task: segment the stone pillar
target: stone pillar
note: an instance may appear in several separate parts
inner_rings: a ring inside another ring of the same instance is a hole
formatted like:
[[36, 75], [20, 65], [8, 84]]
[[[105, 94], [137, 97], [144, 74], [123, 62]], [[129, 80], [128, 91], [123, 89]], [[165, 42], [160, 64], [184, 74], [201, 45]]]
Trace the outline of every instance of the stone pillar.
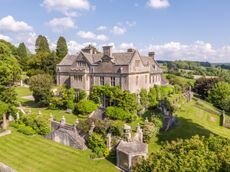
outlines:
[[[39, 109], [38, 114], [38, 115], [42, 115], [42, 113]], [[30, 112], [31, 114], [31, 110], [30, 108]]]
[[14, 121], [14, 117], [11, 115], [9, 115], [8, 120], [11, 121], [9, 122]]
[[77, 126], [79, 123], [79, 121], [77, 117], [74, 125], [74, 131], [77, 132]]
[[132, 156], [128, 154], [127, 157], [128, 155], [128, 167], [129, 169], [128, 170], [130, 171], [132, 164]]
[[112, 138], [111, 137], [111, 133], [108, 133], [107, 136], [107, 147], [110, 151], [111, 149], [111, 144]]
[[20, 118], [20, 115], [17, 111], [16, 118], [17, 122]]
[[62, 127], [63, 126], [66, 124], [66, 120], [64, 116], [63, 116], [60, 123]]
[[54, 119], [52, 113], [50, 115], [50, 131], [52, 132], [53, 131], [52, 127], [52, 123]]
[[130, 126], [126, 124], [124, 124], [125, 137], [127, 142], [130, 142], [131, 140], [131, 126]]
[[143, 142], [143, 134], [142, 130], [139, 125], [138, 123], [137, 128], [137, 132], [138, 140], [139, 142]]
[[223, 110], [221, 115], [222, 117], [221, 121], [222, 119], [222, 126], [226, 125], [225, 124], [225, 111]]
[[89, 135], [91, 135], [92, 134], [95, 127], [94, 121], [93, 123], [92, 121], [91, 127], [89, 131]]
[[5, 131], [7, 128], [7, 123], [6, 114], [3, 114], [3, 125], [2, 126]]

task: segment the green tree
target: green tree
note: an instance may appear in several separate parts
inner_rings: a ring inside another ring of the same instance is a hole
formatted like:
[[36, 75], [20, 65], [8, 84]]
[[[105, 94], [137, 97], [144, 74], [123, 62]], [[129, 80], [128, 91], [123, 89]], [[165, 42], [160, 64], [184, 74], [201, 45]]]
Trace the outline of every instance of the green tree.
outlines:
[[198, 79], [197, 79], [195, 83], [194, 88], [193, 90], [197, 93], [204, 99], [206, 99], [208, 97], [208, 93], [210, 89], [214, 86], [214, 84], [220, 81], [220, 79], [218, 78], [207, 78], [203, 77]]
[[36, 53], [44, 52], [48, 52], [49, 54], [50, 51], [48, 42], [46, 37], [41, 35], [39, 35], [36, 40], [35, 45], [36, 49], [35, 50]]
[[67, 55], [68, 51], [68, 49], [66, 41], [64, 37], [62, 36], [60, 36], [57, 42], [56, 52], [58, 59], [57, 63], [58, 61], [58, 63]]
[[151, 87], [153, 88], [150, 88], [148, 95], [149, 102], [149, 106], [151, 107], [155, 107], [157, 104], [158, 103], [157, 100], [158, 96], [157, 98], [157, 91], [155, 87]]
[[36, 54], [29, 60], [29, 64], [30, 70], [28, 71], [28, 75], [31, 76], [38, 74], [45, 74], [45, 73], [53, 76], [53, 78], [55, 78], [56, 70], [55, 70], [57, 62], [57, 57], [55, 52], [50, 52], [52, 53], [46, 52], [41, 52]]
[[5, 102], [0, 101], [0, 122], [2, 119], [4, 114], [7, 112], [8, 108], [8, 104], [4, 103]]
[[19, 63], [21, 66], [22, 69], [23, 67], [24, 71], [27, 67], [29, 58], [27, 51], [27, 49], [24, 43], [20, 43], [17, 49], [18, 57], [19, 55], [18, 61], [19, 59]]
[[142, 106], [142, 107], [146, 108], [145, 109], [149, 107], [149, 102], [148, 91], [147, 90], [142, 88], [140, 92], [140, 103]]
[[212, 103], [217, 107], [223, 109], [224, 102], [227, 100], [230, 94], [230, 84], [229, 84], [225, 82], [219, 82], [215, 84], [210, 90], [208, 94], [208, 100]]
[[0, 40], [0, 100], [4, 102], [9, 104], [12, 108], [13, 109], [12, 105], [16, 105], [16, 94], [13, 87], [10, 86], [13, 85], [13, 82], [19, 79], [21, 74], [21, 70], [17, 60], [15, 57], [16, 52], [14, 50], [15, 47], [8, 42]]
[[39, 75], [32, 76], [29, 80], [30, 89], [33, 93], [33, 96], [35, 100], [35, 102], [40, 104], [41, 105], [47, 105], [48, 103], [48, 101], [51, 96], [51, 89], [53, 82], [53, 80], [51, 76], [47, 74], [37, 74]]
[[153, 153], [149, 156], [147, 160], [143, 160], [139, 162], [140, 163], [133, 168], [133, 172], [143, 172], [162, 171], [166, 172], [173, 171], [171, 172], [184, 171], [229, 171], [230, 164], [229, 157], [230, 159], [229, 149], [230, 145], [230, 141], [226, 139], [216, 136], [212, 136], [208, 138], [200, 137], [198, 136], [194, 136], [190, 139], [173, 141], [170, 143], [166, 143], [161, 150]]

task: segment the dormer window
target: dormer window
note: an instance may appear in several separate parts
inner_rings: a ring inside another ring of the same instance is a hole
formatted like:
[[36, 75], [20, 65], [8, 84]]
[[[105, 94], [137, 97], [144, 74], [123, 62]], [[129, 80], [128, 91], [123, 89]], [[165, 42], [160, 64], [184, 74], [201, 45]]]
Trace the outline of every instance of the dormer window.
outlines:
[[85, 62], [81, 61], [78, 61], [77, 64], [77, 66], [84, 67], [85, 66]]

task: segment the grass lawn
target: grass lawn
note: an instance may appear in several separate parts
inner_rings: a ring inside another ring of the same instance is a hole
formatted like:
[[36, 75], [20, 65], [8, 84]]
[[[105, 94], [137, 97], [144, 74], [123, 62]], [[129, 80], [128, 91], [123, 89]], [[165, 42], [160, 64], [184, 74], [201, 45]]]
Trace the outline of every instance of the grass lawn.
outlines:
[[19, 172], [97, 172], [102, 170], [106, 172], [113, 172], [118, 171], [114, 164], [107, 160], [89, 160], [90, 150], [82, 151], [70, 148], [46, 139], [40, 136], [27, 136], [14, 131], [11, 135], [0, 137], [0, 162], [2, 162], [13, 168]]
[[176, 126], [169, 131], [168, 132], [164, 132], [159, 135], [158, 141], [167, 141], [174, 140], [177, 138], [189, 138], [194, 135], [198, 134], [199, 135], [208, 136], [211, 134], [219, 135], [225, 137], [230, 138], [230, 129], [220, 126], [220, 111], [219, 111], [214, 107], [210, 104], [204, 101], [199, 99], [195, 99], [195, 100], [183, 105], [181, 109], [175, 113], [177, 117], [178, 122], [177, 126]]
[[219, 135], [230, 139], [230, 129], [220, 126], [220, 115], [219, 115], [221, 112], [210, 104], [209, 103], [199, 99], [194, 99], [194, 100], [190, 102], [183, 105], [181, 109], [176, 112], [177, 125], [166, 132], [161, 132], [156, 138], [152, 138], [151, 142], [149, 145], [149, 152], [153, 152], [159, 150], [161, 147], [162, 142], [176, 140], [177, 138], [180, 139], [185, 139], [190, 138], [195, 135], [205, 136], [209, 136], [210, 134]]

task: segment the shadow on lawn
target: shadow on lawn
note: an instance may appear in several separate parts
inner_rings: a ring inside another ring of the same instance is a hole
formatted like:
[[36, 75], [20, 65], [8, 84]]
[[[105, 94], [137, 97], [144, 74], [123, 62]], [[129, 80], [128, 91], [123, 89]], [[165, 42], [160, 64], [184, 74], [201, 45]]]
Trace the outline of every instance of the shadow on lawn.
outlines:
[[177, 125], [172, 128], [169, 130], [164, 132], [160, 132], [160, 133], [158, 136], [157, 135], [158, 139], [159, 144], [166, 141], [170, 142], [170, 141], [178, 139], [188, 139], [195, 135], [198, 135], [207, 137], [211, 134], [216, 135], [210, 131], [206, 129], [202, 126], [196, 123], [192, 122], [192, 120], [181, 117], [177, 117]]
[[40, 108], [40, 106], [32, 100], [29, 100], [22, 102], [22, 105], [27, 107], [34, 108]]

